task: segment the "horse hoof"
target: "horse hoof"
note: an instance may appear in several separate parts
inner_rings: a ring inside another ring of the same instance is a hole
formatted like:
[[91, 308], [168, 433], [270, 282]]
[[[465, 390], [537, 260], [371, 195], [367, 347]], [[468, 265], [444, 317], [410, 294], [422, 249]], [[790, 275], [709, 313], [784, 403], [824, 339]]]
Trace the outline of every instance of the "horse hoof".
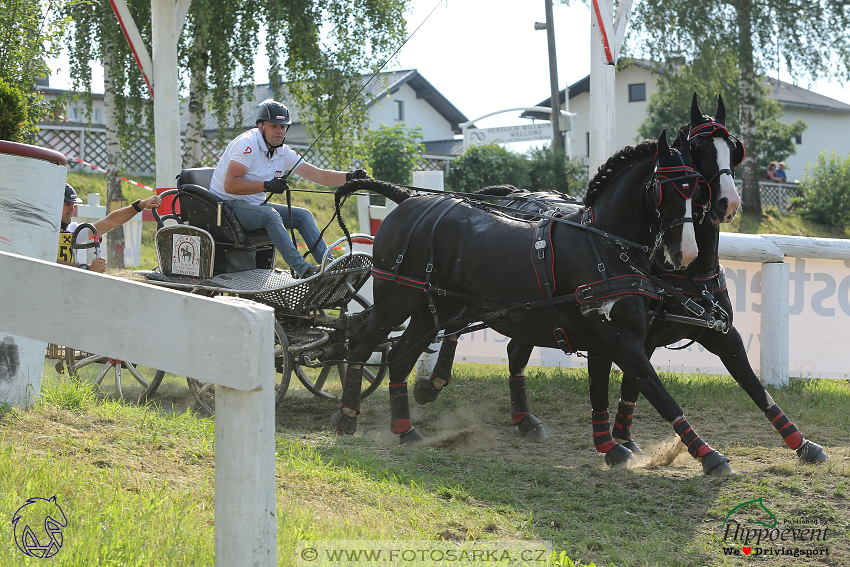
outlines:
[[823, 447], [815, 443], [805, 439], [804, 442], [796, 451], [799, 457], [800, 462], [817, 464], [822, 463], [827, 461], [829, 457], [823, 450]]
[[730, 460], [719, 452], [714, 450], [702, 458], [701, 464], [705, 475], [718, 477], [731, 475], [733, 472], [730, 465], [728, 464]]
[[543, 426], [543, 422], [538, 418], [530, 413], [518, 424], [519, 432], [522, 438], [526, 438], [532, 441], [542, 442], [548, 437]]
[[623, 445], [616, 444], [609, 452], [605, 453], [605, 462], [608, 466], [613, 467], [626, 465], [629, 461], [633, 460], [632, 453], [630, 450]]
[[400, 445], [415, 445], [423, 441], [424, 441], [424, 437], [412, 426], [408, 431], [404, 433], [399, 435]]
[[331, 423], [333, 425], [335, 433], [339, 435], [352, 435], [356, 432], [357, 424], [357, 418], [348, 416], [341, 410], [332, 416]]
[[620, 445], [630, 450], [634, 454], [643, 454], [643, 452], [639, 446], [635, 441], [631, 440], [619, 440], [615, 438], [615, 441]]
[[414, 398], [417, 404], [422, 405], [435, 401], [438, 397], [441, 391], [441, 389], [434, 388], [433, 384], [430, 378], [420, 378], [417, 382], [414, 388]]

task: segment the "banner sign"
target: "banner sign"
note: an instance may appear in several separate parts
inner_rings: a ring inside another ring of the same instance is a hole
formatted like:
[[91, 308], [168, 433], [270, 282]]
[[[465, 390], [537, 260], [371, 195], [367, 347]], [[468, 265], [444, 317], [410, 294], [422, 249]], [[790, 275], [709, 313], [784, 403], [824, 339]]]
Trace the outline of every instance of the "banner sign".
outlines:
[[469, 128], [464, 131], [464, 145], [468, 146], [472, 144], [483, 143], [498, 143], [521, 142], [544, 140], [551, 140], [553, 135], [552, 124], [548, 121], [539, 123], [511, 126], [480, 129], [474, 128]]
[[[850, 345], [845, 334], [850, 327], [850, 261], [822, 260], [789, 257], [784, 260], [790, 267], [789, 284], [789, 343], [791, 377], [847, 379], [850, 374]], [[757, 374], [760, 357], [761, 263], [724, 261], [728, 290], [732, 302], [734, 323], [742, 338], [749, 361]], [[658, 348], [651, 359], [657, 371], [695, 373], [728, 374], [720, 359], [695, 343], [680, 351]], [[507, 364], [506, 350], [509, 339], [489, 329], [460, 336], [455, 361], [494, 364]], [[536, 347], [531, 354], [530, 366], [586, 367], [587, 359], [573, 355], [568, 356], [559, 350]], [[687, 340], [670, 346], [683, 346]]]

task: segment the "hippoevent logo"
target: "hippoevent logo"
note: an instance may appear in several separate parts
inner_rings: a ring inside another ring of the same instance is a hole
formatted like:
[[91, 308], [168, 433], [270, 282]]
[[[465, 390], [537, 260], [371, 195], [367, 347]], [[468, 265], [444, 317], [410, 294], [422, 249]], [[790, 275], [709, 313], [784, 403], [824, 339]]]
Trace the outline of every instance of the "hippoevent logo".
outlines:
[[768, 557], [775, 556], [811, 557], [829, 554], [828, 542], [833, 533], [816, 518], [800, 517], [783, 518], [781, 522], [775, 513], [764, 504], [763, 498], [741, 502], [729, 511], [721, 527], [721, 541], [725, 555], [736, 556]]
[[61, 549], [63, 542], [62, 528], [67, 527], [67, 520], [63, 511], [56, 501], [56, 495], [49, 499], [39, 498], [31, 498], [15, 512], [12, 519], [15, 541], [18, 547], [25, 555], [38, 558], [51, 558]]

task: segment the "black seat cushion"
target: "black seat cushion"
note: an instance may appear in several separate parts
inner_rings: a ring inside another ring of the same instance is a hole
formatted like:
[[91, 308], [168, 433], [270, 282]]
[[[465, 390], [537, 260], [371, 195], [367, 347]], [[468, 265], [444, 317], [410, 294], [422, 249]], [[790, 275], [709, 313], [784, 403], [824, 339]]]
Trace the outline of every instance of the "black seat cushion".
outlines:
[[[213, 236], [217, 245], [231, 245], [239, 248], [250, 249], [272, 245], [272, 242], [264, 228], [246, 232], [228, 204], [207, 189], [214, 170], [210, 168], [184, 169], [178, 179], [179, 194], [175, 197], [179, 200], [182, 221], [207, 231]], [[221, 217], [219, 223], [219, 206], [221, 211]]]

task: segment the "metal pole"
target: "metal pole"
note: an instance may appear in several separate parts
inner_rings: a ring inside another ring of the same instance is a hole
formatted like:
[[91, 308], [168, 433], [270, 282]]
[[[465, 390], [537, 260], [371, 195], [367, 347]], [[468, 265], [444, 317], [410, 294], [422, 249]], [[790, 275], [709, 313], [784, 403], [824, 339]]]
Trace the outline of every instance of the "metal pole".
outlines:
[[552, 123], [553, 133], [552, 147], [553, 151], [563, 148], [563, 142], [560, 127], [560, 108], [556, 56], [553, 11], [553, 4], [552, 0], [545, 0], [546, 22], [549, 62], [551, 97], [551, 103], [552, 113], [550, 117]]

